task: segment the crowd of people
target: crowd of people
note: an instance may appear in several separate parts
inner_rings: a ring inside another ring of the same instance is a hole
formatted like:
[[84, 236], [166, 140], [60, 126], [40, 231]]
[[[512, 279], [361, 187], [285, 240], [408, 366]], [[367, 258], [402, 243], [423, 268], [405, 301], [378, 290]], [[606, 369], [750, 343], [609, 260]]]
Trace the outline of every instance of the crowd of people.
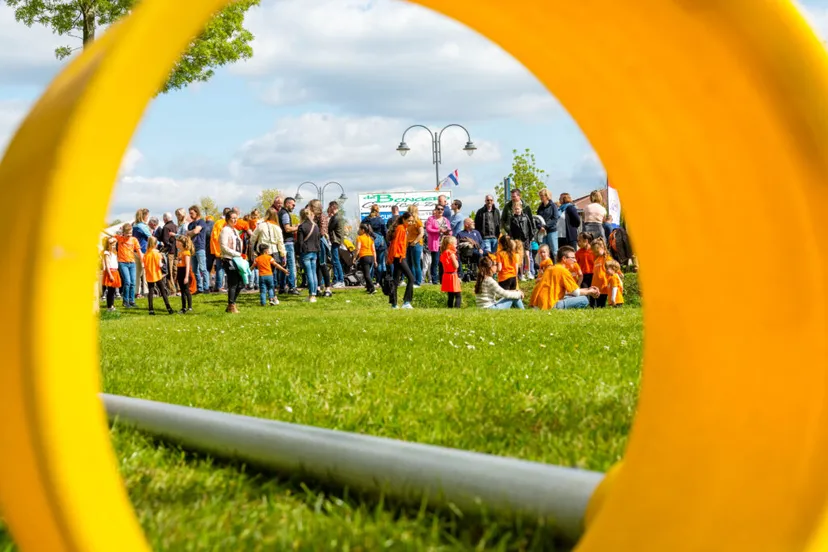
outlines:
[[[300, 287], [307, 288], [307, 300], [312, 303], [346, 286], [343, 253], [348, 252], [368, 294], [377, 294], [377, 286], [386, 294], [392, 308], [413, 309], [414, 290], [426, 284], [440, 285], [450, 309], [461, 307], [461, 282], [472, 280], [478, 308], [524, 308], [524, 295], [520, 283], [537, 279], [528, 302], [530, 308], [561, 309], [614, 306], [623, 305], [623, 277], [620, 264], [609, 255], [608, 239], [618, 227], [608, 214], [599, 192], [591, 193], [591, 202], [580, 214], [569, 194], [561, 194], [555, 203], [546, 189], [540, 191], [536, 214], [517, 188], [500, 211], [490, 194], [472, 218], [462, 214], [462, 200], [449, 201], [441, 194], [428, 219], [422, 219], [417, 205], [411, 205], [402, 213], [394, 206], [390, 219], [384, 219], [377, 204], [359, 224], [354, 241], [348, 239], [351, 229], [337, 202], [331, 202], [323, 212], [323, 204], [315, 198], [296, 213], [295, 198], [278, 196], [262, 217], [257, 209], [243, 215], [238, 208], [225, 208], [221, 217], [204, 216], [198, 204], [153, 218], [148, 209], [138, 209], [134, 222], [123, 224], [115, 234], [104, 238], [101, 267], [103, 294], [108, 310], [115, 310], [115, 300], [120, 297], [124, 308], [136, 308], [135, 298], [147, 296], [149, 313], [155, 315], [154, 300], [160, 296], [168, 313], [175, 313], [169, 297], [181, 297], [181, 314], [192, 312], [192, 295], [208, 293], [227, 293], [227, 313], [238, 313], [237, 300], [244, 289], [258, 291], [261, 306], [279, 305], [279, 296], [301, 295]], [[398, 305], [398, 288], [405, 283], [402, 305]]]

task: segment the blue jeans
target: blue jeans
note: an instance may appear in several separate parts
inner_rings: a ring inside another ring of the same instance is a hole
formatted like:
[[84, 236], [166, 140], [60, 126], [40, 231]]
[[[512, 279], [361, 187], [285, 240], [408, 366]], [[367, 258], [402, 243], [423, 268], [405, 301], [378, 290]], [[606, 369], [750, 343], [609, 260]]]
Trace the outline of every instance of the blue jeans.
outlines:
[[376, 261], [377, 263], [377, 267], [372, 268], [371, 277], [376, 279], [379, 283], [388, 267], [386, 264], [386, 248], [383, 247], [382, 249], [376, 247], [377, 257]]
[[209, 289], [210, 279], [209, 273], [207, 270], [207, 261], [206, 250], [202, 249], [200, 250], [196, 250], [195, 255], [195, 271], [194, 269], [197, 285], [197, 292], [203, 292]]
[[497, 250], [497, 238], [484, 238], [483, 241], [482, 248], [486, 254], [494, 254]]
[[309, 296], [316, 296], [318, 292], [317, 267], [318, 252], [310, 252], [302, 255], [302, 261], [305, 271], [305, 276], [308, 282]]
[[542, 243], [548, 245], [550, 252], [550, 256], [554, 263], [556, 260], [556, 255], [559, 247], [558, 240], [558, 232], [556, 231], [547, 234], [544, 238]]
[[223, 288], [225, 276], [224, 262], [218, 257], [216, 257], [215, 265], [215, 273], [216, 277], [215, 282], [215, 291], [218, 291]]
[[339, 255], [339, 244], [332, 244], [331, 249], [331, 254], [333, 269], [334, 283], [344, 283], [344, 274], [341, 263]]
[[290, 289], [296, 289], [296, 273], [295, 250], [295, 245], [293, 241], [285, 243], [286, 255], [288, 274], [286, 275], [279, 271], [278, 278], [279, 286], [284, 288], [286, 283], [289, 290]]
[[430, 251], [431, 259], [430, 271], [431, 281], [432, 284], [441, 284], [442, 271], [442, 267], [439, 259], [440, 255], [439, 251], [437, 252]]
[[422, 260], [422, 252], [423, 246], [420, 244], [416, 244], [412, 245], [409, 245], [407, 249], [407, 262], [414, 278], [413, 285], [422, 285], [423, 281]]
[[260, 303], [263, 307], [267, 300], [275, 298], [275, 287], [273, 275], [268, 275], [259, 277]]
[[566, 309], [581, 309], [589, 307], [589, 300], [587, 296], [580, 296], [578, 297], [566, 297], [560, 301], [555, 304], [554, 308], [563, 310]]
[[504, 298], [487, 308], [502, 310], [514, 308], [519, 309], [525, 309], [523, 302], [519, 299], [512, 299]]
[[135, 301], [135, 293], [136, 267], [135, 262], [126, 263], [120, 262], [118, 267], [122, 282], [121, 294], [124, 304], [133, 304]]

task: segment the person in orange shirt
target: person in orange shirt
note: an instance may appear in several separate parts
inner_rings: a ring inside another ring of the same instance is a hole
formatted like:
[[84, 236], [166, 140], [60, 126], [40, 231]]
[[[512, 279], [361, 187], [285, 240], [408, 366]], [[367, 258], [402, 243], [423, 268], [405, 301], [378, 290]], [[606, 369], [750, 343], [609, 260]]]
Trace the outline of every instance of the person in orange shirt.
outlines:
[[262, 306], [270, 305], [275, 306], [280, 303], [275, 293], [275, 283], [272, 269], [274, 267], [286, 274], [289, 272], [277, 262], [270, 254], [270, 247], [266, 244], [260, 244], [258, 247], [258, 254], [252, 266], [258, 270], [259, 278], [260, 304]]
[[446, 236], [442, 239], [440, 260], [443, 270], [443, 275], [441, 291], [448, 293], [448, 300], [447, 304], [448, 308], [461, 308], [461, 283], [457, 273], [460, 265], [457, 250], [457, 239], [453, 236]]
[[359, 228], [356, 243], [355, 257], [364, 279], [367, 293], [372, 295], [376, 293], [375, 285], [371, 276], [371, 269], [378, 266], [377, 255], [374, 240], [373, 230], [370, 224], [362, 223]]
[[510, 239], [507, 234], [502, 234], [498, 242], [499, 248], [496, 256], [497, 260], [498, 283], [503, 289], [510, 290], [517, 290], [517, 278], [518, 264], [521, 260], [517, 245], [515, 241]]
[[[589, 308], [588, 296], [597, 297], [601, 292], [593, 286], [585, 290], [580, 289], [571, 272], [571, 266], [576, 264], [575, 249], [569, 246], [563, 246], [558, 250], [557, 263], [551, 266], [547, 264], [540, 282], [536, 285], [538, 289], [537, 293], [534, 292], [530, 306], [543, 310], [555, 309], [559, 310]], [[550, 259], [547, 263], [551, 263]]]
[[[548, 245], [544, 244], [539, 247], [538, 252], [538, 265], [536, 279], [541, 280], [543, 272], [548, 265], [554, 264], [551, 259], [550, 249]], [[543, 262], [549, 260], [549, 263], [545, 263]]]
[[607, 297], [610, 291], [609, 286], [609, 279], [606, 270], [606, 263], [611, 259], [607, 252], [605, 241], [601, 238], [597, 238], [592, 241], [591, 248], [594, 256], [593, 265], [593, 274], [592, 285], [600, 290], [600, 295], [596, 300], [594, 306], [598, 308], [605, 308], [607, 301]]
[[170, 305], [167, 291], [167, 287], [164, 281], [165, 277], [162, 268], [162, 263], [166, 261], [160, 252], [157, 247], [157, 239], [151, 236], [148, 241], [147, 252], [144, 256], [144, 267], [148, 289], [148, 307], [150, 315], [155, 315], [153, 303], [154, 297], [156, 292], [160, 294], [163, 300], [169, 314], [174, 314], [174, 311]]
[[121, 294], [123, 299], [123, 305], [126, 309], [135, 307], [136, 267], [136, 253], [139, 259], [143, 258], [138, 239], [132, 236], [132, 223], [126, 223], [122, 226], [120, 234], [116, 235], [116, 239], [118, 244], [118, 266], [122, 282]]
[[391, 238], [387, 254], [386, 264], [393, 268], [393, 278], [389, 298], [392, 308], [397, 309], [397, 290], [402, 277], [406, 276], [406, 287], [404, 295], [403, 309], [412, 309], [414, 277], [409, 267], [406, 259], [407, 247], [407, 229], [412, 219], [411, 213], [405, 211], [399, 218], [394, 221], [388, 231], [388, 236]]
[[194, 252], [194, 248], [192, 242], [188, 236], [184, 235], [179, 235], [175, 237], [177, 252], [176, 258], [177, 274], [177, 280], [181, 295], [182, 307], [181, 314], [185, 314], [192, 311], [192, 296], [189, 285], [191, 272], [192, 256]]
[[608, 304], [614, 307], [618, 307], [622, 306], [624, 302], [623, 293], [623, 282], [621, 276], [621, 266], [616, 260], [611, 260], [606, 263], [606, 269], [609, 281], [609, 285]]

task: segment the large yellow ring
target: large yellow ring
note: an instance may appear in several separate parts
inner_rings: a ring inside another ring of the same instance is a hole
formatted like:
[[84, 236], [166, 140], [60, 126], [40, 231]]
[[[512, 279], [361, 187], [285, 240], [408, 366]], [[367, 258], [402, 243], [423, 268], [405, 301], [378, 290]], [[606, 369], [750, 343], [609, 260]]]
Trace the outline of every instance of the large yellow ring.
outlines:
[[[791, 3], [778, 0], [551, 0], [508, 3], [497, 0], [418, 0], [486, 35], [523, 62], [566, 106], [592, 142], [622, 193], [645, 272], [641, 275], [647, 291], [645, 369], [638, 412], [623, 466], [602, 489], [580, 551], [822, 550], [828, 547], [828, 520], [825, 516], [828, 464], [826, 243], [821, 219], [828, 199], [828, 66], [822, 46]], [[3, 239], [2, 345], [7, 357], [0, 381], [0, 508], [22, 550], [123, 551], [148, 549], [119, 476], [100, 400], [97, 325], [86, 294], [97, 263], [94, 246], [122, 156], [146, 106], [184, 48], [225, 0], [142, 0], [133, 14], [71, 63], [47, 90], [15, 137], [0, 168], [6, 229], [27, 228], [29, 240]], [[50, 231], [50, 224], [31, 225], [31, 213], [44, 211], [46, 221], [64, 221], [67, 213], [82, 214], [85, 222], [72, 233]]]

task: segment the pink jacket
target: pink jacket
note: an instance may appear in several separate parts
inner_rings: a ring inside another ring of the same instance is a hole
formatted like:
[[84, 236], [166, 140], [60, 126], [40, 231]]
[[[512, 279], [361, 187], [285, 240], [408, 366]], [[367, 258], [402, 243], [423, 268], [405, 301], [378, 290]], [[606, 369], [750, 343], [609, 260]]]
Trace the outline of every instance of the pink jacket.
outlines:
[[448, 230], [447, 235], [451, 235], [451, 226], [448, 219], [444, 216], [443, 216], [438, 223], [434, 216], [430, 216], [425, 224], [425, 228], [427, 236], [427, 245], [430, 252], [438, 252], [440, 248], [440, 242], [444, 234], [441, 234], [441, 224], [443, 229]]

